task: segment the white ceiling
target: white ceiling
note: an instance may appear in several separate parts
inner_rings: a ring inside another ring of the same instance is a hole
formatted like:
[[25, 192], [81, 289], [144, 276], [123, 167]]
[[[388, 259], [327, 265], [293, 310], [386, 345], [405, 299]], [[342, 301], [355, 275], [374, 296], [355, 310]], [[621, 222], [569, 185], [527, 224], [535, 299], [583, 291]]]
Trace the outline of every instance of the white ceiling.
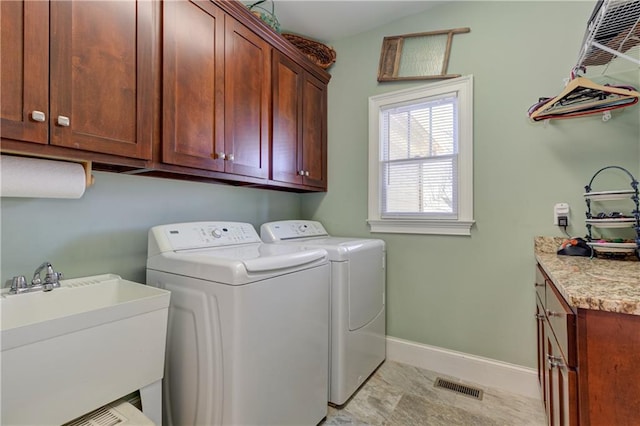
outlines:
[[[299, 34], [315, 40], [327, 43], [360, 33], [413, 14], [421, 12], [443, 2], [434, 0], [416, 0], [412, 1], [396, 0], [347, 0], [275, 0], [274, 7], [275, 14], [281, 26], [282, 31]], [[271, 7], [271, 0], [259, 5], [270, 11]], [[242, 0], [246, 5], [254, 2]]]

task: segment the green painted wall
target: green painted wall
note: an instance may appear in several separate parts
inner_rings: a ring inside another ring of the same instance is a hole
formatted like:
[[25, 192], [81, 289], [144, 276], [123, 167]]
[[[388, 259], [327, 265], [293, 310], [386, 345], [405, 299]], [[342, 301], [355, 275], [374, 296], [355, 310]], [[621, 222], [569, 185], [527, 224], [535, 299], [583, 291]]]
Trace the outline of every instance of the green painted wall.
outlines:
[[150, 227], [160, 224], [206, 220], [226, 220], [252, 223], [256, 227], [267, 221], [300, 217], [300, 195], [292, 193], [154, 178], [94, 172], [96, 182], [79, 200], [1, 198], [1, 275], [3, 284], [17, 274], [30, 276], [41, 262], [48, 260], [69, 278], [106, 273], [114, 273], [131, 280], [145, 283], [145, 271], [147, 252], [147, 234]]
[[[552, 223], [552, 207], [557, 202], [571, 203], [571, 235], [585, 235], [583, 188], [597, 169], [614, 163], [639, 173], [640, 139], [639, 107], [613, 111], [613, 119], [605, 123], [598, 116], [556, 121], [547, 124], [530, 122], [525, 111], [540, 97], [558, 95], [578, 56], [587, 21], [596, 2], [534, 2], [454, 1], [363, 34], [336, 42], [337, 62], [332, 68], [329, 98], [329, 193], [303, 195], [303, 216], [322, 221], [332, 234], [383, 238], [388, 244], [388, 268], [387, 273], [388, 335], [531, 367], [535, 367], [534, 274], [533, 236], [540, 235], [563, 235]], [[454, 36], [449, 73], [474, 74], [474, 206], [476, 222], [471, 237], [371, 234], [367, 226], [367, 97], [421, 83], [376, 83], [378, 63], [383, 36], [470, 26], [471, 33]]]
[[[594, 172], [604, 165], [617, 164], [640, 172], [639, 126], [638, 107], [623, 110], [605, 124], [597, 117], [533, 124], [526, 117], [526, 109], [540, 97], [558, 94], [576, 58], [593, 2], [467, 2], [455, 1], [373, 31], [334, 44], [338, 55], [329, 89], [329, 192], [325, 194], [299, 194], [95, 172], [96, 184], [79, 200], [1, 198], [1, 282], [17, 274], [29, 275], [40, 262], [48, 259], [69, 278], [111, 272], [132, 280], [144, 281], [148, 228], [157, 224], [197, 220], [235, 220], [259, 225], [267, 221], [301, 217], [321, 220], [333, 234], [381, 237], [388, 243], [388, 331], [391, 336], [534, 367], [534, 310], [532, 238], [536, 235], [562, 235], [551, 223], [553, 203], [570, 202], [572, 209], [570, 233], [584, 235], [582, 189]], [[472, 33], [455, 36], [449, 71], [475, 76], [475, 226], [470, 237], [370, 234], [366, 225], [367, 187], [367, 98], [373, 95], [420, 83], [376, 83], [380, 45], [383, 36], [469, 26]]]

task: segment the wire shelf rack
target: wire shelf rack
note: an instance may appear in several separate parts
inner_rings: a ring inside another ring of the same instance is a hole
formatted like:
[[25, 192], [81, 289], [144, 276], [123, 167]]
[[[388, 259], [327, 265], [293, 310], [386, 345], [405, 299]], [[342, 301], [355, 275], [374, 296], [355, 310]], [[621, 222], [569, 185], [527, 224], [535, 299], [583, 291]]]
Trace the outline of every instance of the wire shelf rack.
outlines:
[[[615, 57], [620, 57], [640, 66], [640, 55], [638, 55], [640, 44], [640, 0], [599, 0], [590, 18], [577, 64], [578, 67], [609, 64]], [[635, 53], [630, 56], [630, 51]]]

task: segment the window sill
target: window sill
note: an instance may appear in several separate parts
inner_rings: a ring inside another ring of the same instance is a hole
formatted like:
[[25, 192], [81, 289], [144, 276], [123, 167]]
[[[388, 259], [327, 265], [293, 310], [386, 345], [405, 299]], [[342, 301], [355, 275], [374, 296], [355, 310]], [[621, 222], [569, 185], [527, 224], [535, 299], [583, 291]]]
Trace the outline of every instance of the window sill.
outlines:
[[367, 221], [370, 227], [371, 233], [393, 233], [416, 234], [451, 235], [456, 235], [471, 236], [470, 229], [475, 222], [472, 220], [468, 221], [460, 220], [391, 220], [387, 219], [383, 220], [370, 220]]

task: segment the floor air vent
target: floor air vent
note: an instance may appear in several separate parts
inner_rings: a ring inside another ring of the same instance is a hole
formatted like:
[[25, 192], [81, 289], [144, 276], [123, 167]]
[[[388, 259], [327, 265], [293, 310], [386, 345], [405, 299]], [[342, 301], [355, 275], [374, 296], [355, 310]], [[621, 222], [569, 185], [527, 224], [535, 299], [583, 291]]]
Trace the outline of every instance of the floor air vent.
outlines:
[[478, 400], [482, 400], [483, 391], [481, 389], [475, 388], [465, 385], [458, 383], [452, 382], [438, 377], [434, 383], [434, 387], [444, 389], [464, 395]]
[[122, 416], [110, 407], [104, 407], [65, 425], [66, 426], [114, 426], [126, 423], [127, 419]]
[[98, 409], [62, 426], [153, 426], [153, 422], [129, 402], [123, 400], [119, 400]]

